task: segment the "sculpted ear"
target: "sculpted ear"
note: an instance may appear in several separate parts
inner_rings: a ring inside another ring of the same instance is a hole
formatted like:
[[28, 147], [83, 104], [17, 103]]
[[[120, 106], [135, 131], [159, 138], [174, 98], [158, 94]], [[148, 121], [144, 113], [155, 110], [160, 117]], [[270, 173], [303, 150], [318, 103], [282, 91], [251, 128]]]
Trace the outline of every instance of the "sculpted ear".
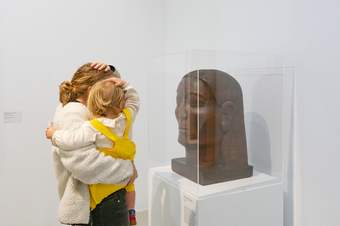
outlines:
[[231, 101], [227, 101], [222, 104], [222, 128], [224, 132], [228, 132], [229, 131], [231, 127], [234, 114], [235, 110], [235, 104]]

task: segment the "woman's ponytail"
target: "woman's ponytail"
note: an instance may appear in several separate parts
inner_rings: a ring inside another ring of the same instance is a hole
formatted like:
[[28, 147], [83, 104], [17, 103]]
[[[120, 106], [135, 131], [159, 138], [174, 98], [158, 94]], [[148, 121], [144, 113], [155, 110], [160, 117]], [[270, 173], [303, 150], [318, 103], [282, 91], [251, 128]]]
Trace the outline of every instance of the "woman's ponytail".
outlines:
[[63, 81], [59, 86], [59, 100], [62, 104], [63, 106], [72, 101], [74, 101], [75, 96], [74, 92], [74, 88], [72, 84], [72, 82], [68, 81]]

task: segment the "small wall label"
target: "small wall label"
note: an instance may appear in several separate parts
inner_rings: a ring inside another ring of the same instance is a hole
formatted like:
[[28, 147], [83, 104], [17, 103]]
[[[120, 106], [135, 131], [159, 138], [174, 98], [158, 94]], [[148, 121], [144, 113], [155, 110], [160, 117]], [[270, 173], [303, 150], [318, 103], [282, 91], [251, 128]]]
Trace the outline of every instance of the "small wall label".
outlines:
[[22, 121], [22, 112], [4, 112], [3, 115], [3, 119], [4, 123], [21, 123]]

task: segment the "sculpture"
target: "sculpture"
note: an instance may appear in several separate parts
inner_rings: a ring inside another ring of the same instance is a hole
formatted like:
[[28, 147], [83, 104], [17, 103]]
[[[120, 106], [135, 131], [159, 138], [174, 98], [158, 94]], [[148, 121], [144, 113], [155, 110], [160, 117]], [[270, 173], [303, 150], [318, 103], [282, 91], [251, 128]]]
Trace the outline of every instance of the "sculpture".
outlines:
[[246, 138], [244, 122], [243, 101], [241, 88], [239, 84], [233, 77], [222, 71], [211, 69], [207, 70], [198, 70], [190, 72], [183, 77], [177, 88], [177, 106], [175, 111], [179, 129], [178, 142], [184, 146], [186, 150], [185, 158], [172, 159], [172, 170], [177, 173], [191, 180], [200, 184], [205, 185], [243, 178], [252, 176], [253, 171], [253, 167], [248, 165]]

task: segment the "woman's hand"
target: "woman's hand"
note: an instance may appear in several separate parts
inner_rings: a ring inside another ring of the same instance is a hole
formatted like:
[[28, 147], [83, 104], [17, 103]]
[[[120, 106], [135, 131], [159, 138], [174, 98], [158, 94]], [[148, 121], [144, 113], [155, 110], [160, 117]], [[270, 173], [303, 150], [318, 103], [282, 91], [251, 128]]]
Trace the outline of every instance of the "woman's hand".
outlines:
[[57, 129], [53, 127], [48, 127], [47, 129], [46, 127], [45, 134], [46, 138], [48, 139], [52, 139], [53, 135]]
[[104, 80], [107, 81], [113, 82], [116, 86], [124, 87], [127, 83], [127, 82], [119, 78], [113, 77], [109, 78]]
[[104, 63], [96, 62], [92, 62], [90, 66], [95, 69], [100, 70], [109, 71], [110, 69], [109, 65], [108, 65]]

